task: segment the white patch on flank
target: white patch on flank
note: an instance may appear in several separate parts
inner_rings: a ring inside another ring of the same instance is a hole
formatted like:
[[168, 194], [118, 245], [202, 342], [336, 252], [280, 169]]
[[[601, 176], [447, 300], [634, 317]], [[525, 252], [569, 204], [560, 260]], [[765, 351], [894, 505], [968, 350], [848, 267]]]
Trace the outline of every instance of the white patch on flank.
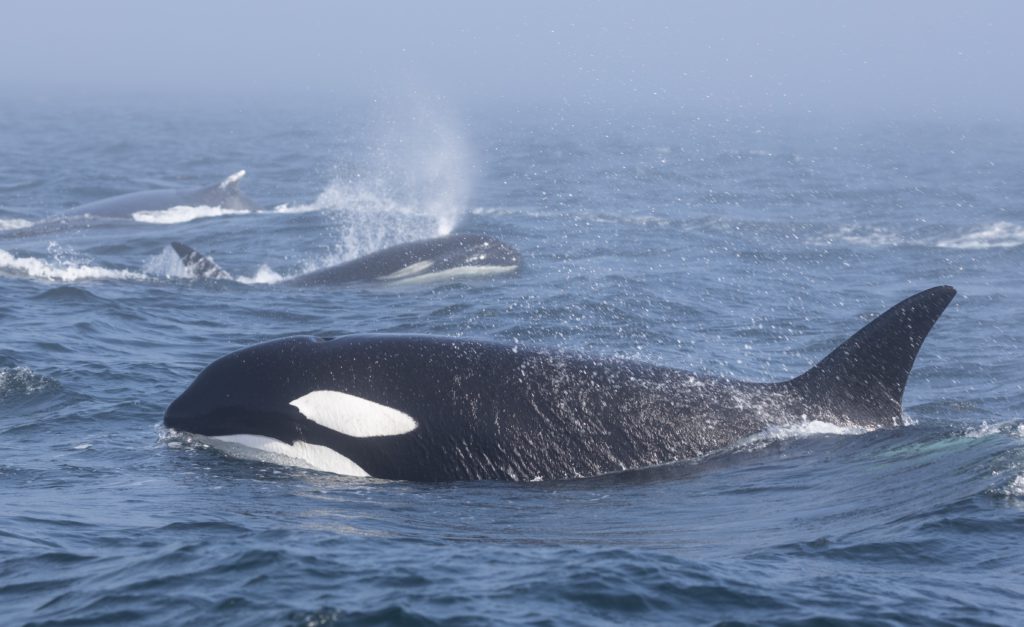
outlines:
[[340, 433], [354, 437], [396, 436], [413, 431], [418, 425], [412, 417], [398, 410], [356, 396], [329, 390], [316, 390], [291, 402], [309, 420]]
[[419, 274], [425, 271], [434, 265], [433, 260], [426, 260], [414, 263], [386, 276], [379, 277], [379, 280], [395, 280], [409, 277], [413, 275]]
[[273, 463], [288, 466], [296, 466], [348, 476], [361, 477], [370, 477], [368, 473], [350, 459], [327, 447], [298, 441], [291, 445], [269, 437], [246, 434], [217, 436], [192, 436], [198, 441], [213, 447], [235, 457]]
[[251, 212], [245, 209], [227, 209], [217, 206], [201, 205], [197, 206], [179, 205], [164, 210], [144, 211], [133, 212], [132, 217], [135, 221], [150, 224], [175, 224], [186, 223], [198, 219], [234, 215], [243, 215]]
[[229, 176], [222, 181], [219, 185], [219, 189], [225, 189], [232, 184], [236, 183], [244, 177], [247, 172], [243, 169]]
[[441, 280], [462, 277], [474, 277], [512, 272], [516, 270], [518, 266], [512, 265], [510, 266], [462, 266], [432, 273], [427, 273], [402, 279], [396, 280], [395, 284], [409, 284], [437, 280]]

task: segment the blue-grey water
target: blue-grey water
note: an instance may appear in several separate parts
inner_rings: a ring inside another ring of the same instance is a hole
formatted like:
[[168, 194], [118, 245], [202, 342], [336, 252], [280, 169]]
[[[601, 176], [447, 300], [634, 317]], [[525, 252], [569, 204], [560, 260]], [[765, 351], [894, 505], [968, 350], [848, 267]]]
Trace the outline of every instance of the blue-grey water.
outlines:
[[[459, 115], [423, 107], [392, 111], [305, 106], [109, 106], [44, 100], [0, 105], [0, 596], [4, 624], [552, 624], [719, 623], [1020, 624], [1024, 612], [1024, 127], [1000, 122], [704, 116], [683, 111], [655, 114], [510, 111]], [[920, 289], [951, 283], [960, 293], [923, 346], [903, 401], [911, 426], [867, 432], [802, 425], [778, 429], [699, 461], [569, 482], [423, 484], [350, 478], [232, 458], [163, 431], [162, 411], [210, 360], [251, 343], [293, 334], [415, 332], [489, 339], [630, 358], [755, 381], [795, 377], [882, 310]], [[524, 267], [515, 275], [396, 286], [288, 287], [274, 280], [400, 242], [453, 230], [496, 235], [522, 251]], [[238, 216], [203, 207], [123, 220], [60, 218], [75, 205], [134, 190], [211, 184], [244, 167], [242, 189], [268, 209]], [[174, 239], [211, 254], [241, 280], [204, 283], [190, 279], [165, 248]]]

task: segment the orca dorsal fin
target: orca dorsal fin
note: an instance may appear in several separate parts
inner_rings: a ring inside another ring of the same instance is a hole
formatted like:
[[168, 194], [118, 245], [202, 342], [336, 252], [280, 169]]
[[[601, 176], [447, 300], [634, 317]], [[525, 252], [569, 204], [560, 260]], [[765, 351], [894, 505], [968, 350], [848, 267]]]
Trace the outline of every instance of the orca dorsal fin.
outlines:
[[909, 374], [923, 341], [957, 292], [951, 286], [939, 286], [918, 293], [895, 305], [865, 326], [807, 372], [787, 383], [807, 401], [836, 416], [864, 424], [900, 423], [903, 394]]
[[222, 190], [226, 190], [230, 188], [234, 188], [238, 183], [246, 174], [246, 170], [243, 169], [228, 176], [224, 180], [217, 184], [217, 187]]
[[179, 242], [172, 242], [171, 247], [178, 256], [184, 265], [186, 269], [194, 278], [205, 279], [231, 280], [232, 276], [221, 268], [210, 258], [203, 255], [189, 246]]

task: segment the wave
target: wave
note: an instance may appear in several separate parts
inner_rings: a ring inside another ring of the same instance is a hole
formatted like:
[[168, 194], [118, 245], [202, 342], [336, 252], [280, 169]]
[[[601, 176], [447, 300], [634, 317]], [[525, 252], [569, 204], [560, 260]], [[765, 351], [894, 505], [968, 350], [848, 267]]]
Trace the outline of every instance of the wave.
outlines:
[[1004, 493], [1006, 496], [1015, 497], [1024, 497], [1024, 474], [1016, 476], [1012, 482], [1005, 488]]
[[1002, 221], [978, 227], [961, 235], [949, 237], [913, 238], [885, 228], [844, 226], [837, 231], [813, 240], [812, 243], [821, 246], [833, 246], [836, 242], [875, 248], [905, 246], [920, 246], [953, 249], [980, 250], [1006, 248], [1013, 248], [1024, 244], [1024, 227], [1009, 222]]
[[5, 250], [0, 249], [0, 271], [22, 276], [53, 281], [68, 282], [83, 280], [144, 280], [150, 278], [145, 274], [129, 270], [120, 270], [82, 264], [71, 261], [50, 261], [34, 257], [16, 257]]
[[57, 381], [34, 372], [28, 368], [19, 366], [8, 368], [0, 368], [0, 399], [16, 396], [25, 396], [58, 387]]
[[1024, 227], [1008, 222], [1000, 221], [955, 238], [937, 241], [936, 246], [943, 248], [966, 249], [974, 250], [997, 248], [1012, 248], [1024, 244]]
[[[1010, 459], [1006, 473], [1012, 477], [1001, 487], [994, 490], [994, 494], [1015, 499], [1024, 499], [1024, 446], [1017, 446]], [[982, 437], [995, 434], [1005, 434], [1016, 440], [1020, 440], [1024, 445], [1024, 422], [1020, 421], [1009, 423], [990, 425], [985, 422], [974, 430], [969, 430], [966, 436], [971, 437]], [[1002, 474], [998, 470], [993, 474]]]
[[811, 243], [822, 246], [833, 246], [837, 241], [843, 243], [869, 247], [893, 247], [909, 243], [907, 239], [900, 235], [884, 229], [871, 227], [859, 227], [843, 226], [838, 231], [813, 240]]
[[298, 214], [319, 211], [323, 210], [324, 206], [323, 204], [319, 202], [319, 196], [318, 199], [311, 203], [305, 204], [292, 205], [285, 203], [277, 205], [268, 212], [283, 214]]
[[280, 282], [288, 278], [276, 272], [267, 265], [263, 264], [258, 269], [256, 273], [251, 277], [241, 276], [237, 276], [236, 279], [239, 283], [250, 285], [259, 284], [272, 284]]
[[[146, 261], [143, 268], [146, 275], [150, 277], [169, 279], [197, 279], [193, 271], [183, 263], [180, 257], [168, 244], [159, 254]], [[270, 284], [277, 283], [287, 278], [274, 271], [265, 264], [260, 266], [254, 275], [250, 277], [244, 276], [236, 276], [233, 280], [243, 284]]]
[[30, 227], [34, 223], [28, 220], [12, 218], [6, 219], [0, 218], [0, 231], [11, 230], [15, 230]]
[[246, 209], [228, 209], [218, 206], [209, 206], [205, 205], [193, 206], [181, 205], [162, 210], [146, 211], [139, 211], [132, 214], [133, 220], [143, 223], [164, 225], [185, 223], [204, 218], [239, 215], [245, 215], [252, 212]]
[[744, 440], [739, 444], [739, 448], [760, 448], [769, 444], [783, 440], [794, 439], [823, 435], [858, 435], [874, 430], [868, 427], [849, 425], [842, 425], [816, 420], [810, 420], [803, 422], [770, 426], [758, 433]]

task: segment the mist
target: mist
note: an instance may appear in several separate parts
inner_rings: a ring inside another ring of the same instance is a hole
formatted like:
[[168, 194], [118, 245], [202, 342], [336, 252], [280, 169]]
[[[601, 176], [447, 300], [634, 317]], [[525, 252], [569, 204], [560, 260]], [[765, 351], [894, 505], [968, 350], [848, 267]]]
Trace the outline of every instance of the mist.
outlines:
[[459, 107], [548, 106], [627, 110], [711, 110], [739, 112], [1017, 117], [1024, 92], [1018, 66], [1023, 51], [1018, 26], [1024, 22], [1024, 5], [1011, 2], [866, 2], [850, 3], [760, 2], [692, 3], [533, 2], [497, 3], [462, 2], [300, 3], [178, 1], [166, 3], [102, 0], [95, 2], [16, 2], [6, 2], [0, 49], [0, 80], [6, 98], [37, 97], [84, 99], [218, 100], [245, 107], [262, 100], [305, 104], [373, 101], [418, 96], [442, 99]]

